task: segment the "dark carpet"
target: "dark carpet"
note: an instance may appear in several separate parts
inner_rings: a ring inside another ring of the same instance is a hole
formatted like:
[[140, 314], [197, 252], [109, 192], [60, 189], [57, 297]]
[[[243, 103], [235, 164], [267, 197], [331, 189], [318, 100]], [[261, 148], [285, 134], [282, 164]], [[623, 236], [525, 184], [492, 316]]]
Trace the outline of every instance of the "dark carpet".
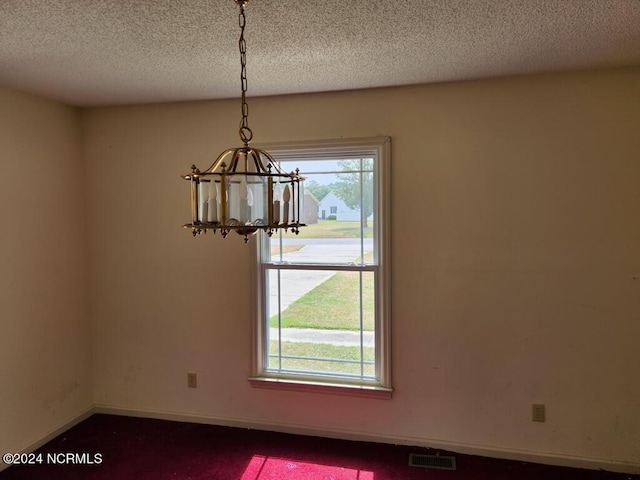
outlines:
[[[618, 480], [639, 479], [640, 476], [542, 465], [457, 454], [421, 448], [339, 440], [189, 423], [96, 414], [48, 443], [35, 453], [32, 465], [15, 465], [0, 473], [1, 480], [59, 480], [99, 480], [302, 480], [513, 480], [536, 480], [545, 479]], [[452, 455], [456, 458], [456, 470], [439, 470], [408, 466], [409, 453]]]

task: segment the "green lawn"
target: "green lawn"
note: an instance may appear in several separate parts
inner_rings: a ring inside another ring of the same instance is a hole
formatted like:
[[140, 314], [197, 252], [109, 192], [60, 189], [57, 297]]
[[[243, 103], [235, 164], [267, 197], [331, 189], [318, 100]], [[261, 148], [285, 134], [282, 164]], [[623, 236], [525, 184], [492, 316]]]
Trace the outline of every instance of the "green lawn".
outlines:
[[[324, 282], [298, 299], [282, 312], [281, 324], [282, 328], [304, 328], [351, 330], [360, 330], [360, 272], [337, 272]], [[363, 330], [374, 331], [374, 275], [370, 272], [363, 272], [362, 277], [362, 304]], [[278, 326], [278, 318], [275, 314], [270, 320], [270, 324], [273, 328]]]
[[[339, 346], [328, 344], [323, 344], [296, 342], [282, 342], [282, 355], [305, 357], [321, 358], [323, 360], [301, 359], [291, 359], [283, 358], [281, 368], [285, 369], [326, 371], [328, 372], [360, 374], [362, 369], [359, 363], [342, 363], [331, 360], [351, 360], [360, 361], [360, 346]], [[364, 361], [374, 361], [374, 348], [366, 346], [363, 350], [364, 356]], [[375, 376], [375, 366], [365, 364], [364, 369], [364, 375]], [[278, 341], [270, 341], [270, 353], [278, 356]], [[277, 369], [279, 365], [278, 357], [269, 359], [269, 368]]]
[[[319, 220], [317, 224], [311, 224], [305, 227], [301, 227], [298, 235], [291, 233], [285, 233], [283, 238], [360, 238], [361, 234], [360, 229], [360, 222], [346, 222], [331, 220]], [[364, 238], [373, 238], [373, 232], [372, 230], [373, 222], [369, 222], [369, 226], [363, 230]]]
[[[361, 329], [361, 309], [362, 311], [362, 328], [367, 331], [374, 331], [374, 276], [372, 272], [339, 271], [322, 283], [295, 301], [281, 313], [280, 324], [282, 328], [331, 329], [357, 331]], [[284, 358], [270, 357], [269, 368], [278, 369], [313, 371], [375, 376], [375, 366], [371, 364], [364, 364], [364, 370], [360, 363], [362, 353], [365, 361], [374, 362], [375, 351], [373, 347], [345, 346], [304, 342], [282, 342], [280, 355], [304, 358]], [[298, 238], [360, 238], [360, 222], [321, 221], [317, 224], [302, 228]], [[269, 351], [271, 355], [279, 355], [278, 342], [274, 340], [270, 342]], [[274, 315], [270, 320], [271, 327], [278, 327], [278, 315]], [[365, 238], [372, 238], [372, 228], [367, 228], [364, 232]], [[372, 262], [373, 254], [366, 254], [365, 262]], [[353, 360], [357, 363], [343, 363], [339, 360]]]

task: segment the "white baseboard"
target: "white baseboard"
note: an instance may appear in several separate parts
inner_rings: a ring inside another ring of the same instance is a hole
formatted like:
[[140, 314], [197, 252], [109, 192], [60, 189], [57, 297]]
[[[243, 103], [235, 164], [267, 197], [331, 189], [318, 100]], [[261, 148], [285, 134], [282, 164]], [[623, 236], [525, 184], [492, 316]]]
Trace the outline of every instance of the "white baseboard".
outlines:
[[[64, 421], [52, 429], [39, 439], [31, 442], [22, 448], [16, 451], [16, 453], [29, 453], [36, 450], [63, 433], [89, 417], [94, 413], [94, 408], [93, 406], [86, 409], [80, 413]], [[0, 472], [10, 467], [0, 460]]]
[[233, 418], [218, 417], [201, 414], [156, 410], [115, 407], [106, 405], [96, 405], [93, 412], [107, 414], [216, 425], [322, 437], [358, 441], [425, 447], [446, 450], [455, 453], [549, 465], [596, 470], [602, 470], [619, 473], [640, 474], [640, 463], [619, 461], [603, 458], [593, 458], [544, 452], [539, 452], [443, 441], [433, 439], [412, 437], [401, 437], [390, 435], [381, 435], [348, 430], [310, 428], [303, 425], [263, 422], [259, 420], [241, 420]]

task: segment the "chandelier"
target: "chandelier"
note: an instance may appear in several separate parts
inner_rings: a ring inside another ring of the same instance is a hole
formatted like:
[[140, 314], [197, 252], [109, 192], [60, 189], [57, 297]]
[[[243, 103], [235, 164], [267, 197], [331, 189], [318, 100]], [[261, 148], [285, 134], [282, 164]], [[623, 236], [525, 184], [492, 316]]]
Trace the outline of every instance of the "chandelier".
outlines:
[[265, 151], [249, 146], [254, 134], [248, 124], [249, 109], [246, 99], [247, 84], [246, 67], [246, 42], [244, 36], [246, 22], [245, 7], [249, 0], [233, 0], [238, 4], [240, 33], [239, 45], [241, 69], [241, 121], [238, 135], [244, 146], [224, 150], [207, 170], [201, 171], [193, 164], [191, 173], [181, 176], [190, 182], [192, 222], [183, 226], [191, 229], [194, 236], [209, 230], [218, 231], [225, 238], [231, 230], [243, 236], [246, 244], [249, 236], [261, 230], [270, 236], [280, 229], [298, 234], [299, 228], [306, 225], [300, 223], [301, 189], [304, 179], [297, 169], [290, 173], [285, 172], [274, 158]]

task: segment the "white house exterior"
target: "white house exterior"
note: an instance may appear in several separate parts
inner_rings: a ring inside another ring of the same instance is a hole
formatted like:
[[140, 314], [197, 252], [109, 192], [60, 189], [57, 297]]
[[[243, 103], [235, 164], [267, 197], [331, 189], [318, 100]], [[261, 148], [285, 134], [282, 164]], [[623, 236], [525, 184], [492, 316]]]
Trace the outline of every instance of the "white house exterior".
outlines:
[[337, 221], [361, 221], [361, 214], [360, 209], [352, 209], [347, 206], [342, 199], [337, 196], [333, 192], [329, 192], [319, 203], [318, 210], [318, 219], [326, 219], [333, 215]]

